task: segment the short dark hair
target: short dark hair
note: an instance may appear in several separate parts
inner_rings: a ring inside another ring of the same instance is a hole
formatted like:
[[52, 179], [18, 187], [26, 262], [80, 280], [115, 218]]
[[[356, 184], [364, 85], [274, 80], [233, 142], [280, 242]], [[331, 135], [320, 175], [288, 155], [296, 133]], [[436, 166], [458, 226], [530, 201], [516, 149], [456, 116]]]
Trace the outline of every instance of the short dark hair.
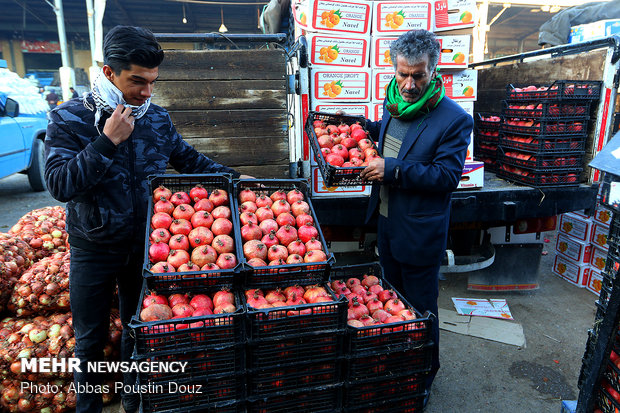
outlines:
[[398, 37], [390, 46], [390, 54], [394, 67], [396, 67], [397, 61], [397, 57], [401, 56], [405, 58], [409, 64], [414, 64], [418, 63], [422, 60], [424, 55], [427, 55], [429, 60], [429, 70], [433, 70], [438, 64], [440, 53], [440, 45], [435, 34], [425, 30], [411, 30]]
[[164, 53], [159, 44], [150, 30], [144, 28], [131, 26], [119, 26], [113, 28], [106, 34], [103, 44], [104, 64], [109, 66], [118, 74], [123, 70], [128, 70], [132, 64], [148, 68], [154, 68], [159, 66], [164, 58]]

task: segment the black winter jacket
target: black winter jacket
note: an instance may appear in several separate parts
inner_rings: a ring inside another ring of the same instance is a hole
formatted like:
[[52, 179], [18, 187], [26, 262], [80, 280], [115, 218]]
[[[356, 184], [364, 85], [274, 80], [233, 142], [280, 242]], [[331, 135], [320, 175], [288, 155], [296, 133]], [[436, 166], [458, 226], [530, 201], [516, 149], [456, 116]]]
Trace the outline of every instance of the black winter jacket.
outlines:
[[[135, 122], [134, 130], [127, 140], [116, 146], [104, 135], [99, 133], [94, 125], [95, 112], [85, 107], [81, 97], [69, 101], [51, 111], [45, 142], [46, 154], [45, 176], [49, 192], [57, 200], [66, 202], [67, 219], [66, 224], [70, 244], [91, 250], [101, 248], [112, 251], [125, 251], [145, 241], [148, 200], [150, 196], [147, 176], [164, 173], [169, 162], [180, 173], [230, 173], [237, 178], [240, 173], [211, 160], [186, 143], [177, 132], [166, 110], [152, 103], [146, 114]], [[101, 132], [108, 116], [103, 115], [99, 127]], [[93, 99], [88, 95], [88, 102], [94, 107]]]

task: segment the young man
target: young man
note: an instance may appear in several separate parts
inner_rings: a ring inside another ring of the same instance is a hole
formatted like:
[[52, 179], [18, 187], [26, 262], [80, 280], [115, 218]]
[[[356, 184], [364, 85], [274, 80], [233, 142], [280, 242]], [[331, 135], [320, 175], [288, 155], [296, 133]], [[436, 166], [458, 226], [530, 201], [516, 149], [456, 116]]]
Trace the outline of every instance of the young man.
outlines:
[[[420, 312], [430, 311], [437, 316], [438, 278], [440, 265], [446, 246], [452, 193], [459, 183], [474, 120], [460, 107], [445, 95], [441, 77], [437, 73], [436, 68], [439, 58], [440, 46], [433, 33], [423, 30], [414, 30], [404, 34], [391, 44], [390, 50], [395, 69], [395, 77], [388, 86], [384, 103], [384, 114], [381, 122], [368, 122], [367, 126], [374, 140], [378, 140], [384, 159], [372, 160], [362, 173], [362, 178], [381, 185], [373, 185], [368, 212], [368, 219], [378, 211], [378, 242], [379, 258], [387, 279]], [[431, 373], [426, 386], [428, 392], [439, 367], [439, 331], [437, 320], [433, 326], [434, 348]]]
[[72, 94], [72, 98], [75, 98], [79, 97], [77, 91], [72, 87], [70, 87], [70, 91]]
[[[168, 163], [181, 173], [229, 173], [238, 178], [240, 173], [215, 162], [193, 149], [176, 131], [167, 112], [162, 108], [151, 103], [151, 95], [164, 54], [150, 30], [136, 27], [116, 26], [104, 38], [104, 66], [89, 95], [82, 99], [73, 99], [52, 111], [45, 141], [47, 158], [45, 175], [49, 190], [54, 198], [67, 203], [67, 230], [71, 247], [70, 297], [76, 341], [75, 353], [83, 366], [86, 361], [101, 360], [108, 333], [111, 300], [117, 285], [123, 327], [121, 357], [123, 361], [129, 361], [134, 345], [127, 324], [137, 309], [142, 281], [141, 269], [144, 256], [144, 239], [149, 193], [147, 176], [165, 173]], [[77, 399], [77, 413], [96, 413], [102, 411], [102, 395], [79, 393]], [[75, 374], [75, 383], [101, 384], [100, 375], [82, 371]], [[135, 412], [139, 405], [139, 395], [121, 394], [124, 411]], [[135, 385], [136, 374], [125, 374], [125, 385]]]
[[45, 98], [48, 103], [50, 110], [55, 108], [58, 105], [59, 97], [53, 90], [48, 94], [47, 94], [46, 98]]

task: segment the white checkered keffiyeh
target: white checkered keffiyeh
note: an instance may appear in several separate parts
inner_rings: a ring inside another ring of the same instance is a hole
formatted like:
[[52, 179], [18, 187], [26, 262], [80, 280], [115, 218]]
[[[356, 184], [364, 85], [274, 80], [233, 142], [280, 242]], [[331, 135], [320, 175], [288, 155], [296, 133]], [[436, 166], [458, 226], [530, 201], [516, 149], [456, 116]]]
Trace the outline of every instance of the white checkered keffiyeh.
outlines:
[[[93, 85], [92, 94], [96, 106], [95, 121], [94, 125], [98, 128], [100, 118], [103, 110], [111, 114], [118, 105], [119, 104], [131, 108], [133, 116], [137, 119], [141, 118], [147, 111], [150, 105], [151, 99], [147, 99], [145, 103], [140, 106], [131, 105], [126, 102], [121, 91], [111, 82], [107, 79], [102, 70], [97, 77]], [[84, 103], [86, 106], [86, 99], [84, 99]]]

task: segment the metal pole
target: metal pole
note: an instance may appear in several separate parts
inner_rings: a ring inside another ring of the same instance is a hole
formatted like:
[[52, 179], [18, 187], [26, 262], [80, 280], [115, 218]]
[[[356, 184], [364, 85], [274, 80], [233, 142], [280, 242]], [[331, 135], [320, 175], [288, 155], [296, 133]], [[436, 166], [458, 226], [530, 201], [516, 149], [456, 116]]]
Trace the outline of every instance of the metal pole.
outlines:
[[63, 100], [68, 100], [71, 96], [69, 89], [74, 79], [73, 70], [71, 69], [67, 51], [67, 43], [66, 38], [62, 0], [54, 0], [54, 12], [56, 13], [57, 21], [59, 42], [61, 51], [62, 67], [59, 69], [60, 73], [61, 85], [63, 93]]
[[86, 0], [87, 16], [88, 27], [89, 33], [90, 49], [91, 53], [91, 66], [94, 67], [98, 65], [95, 59], [95, 39], [94, 16], [94, 11], [93, 0]]

